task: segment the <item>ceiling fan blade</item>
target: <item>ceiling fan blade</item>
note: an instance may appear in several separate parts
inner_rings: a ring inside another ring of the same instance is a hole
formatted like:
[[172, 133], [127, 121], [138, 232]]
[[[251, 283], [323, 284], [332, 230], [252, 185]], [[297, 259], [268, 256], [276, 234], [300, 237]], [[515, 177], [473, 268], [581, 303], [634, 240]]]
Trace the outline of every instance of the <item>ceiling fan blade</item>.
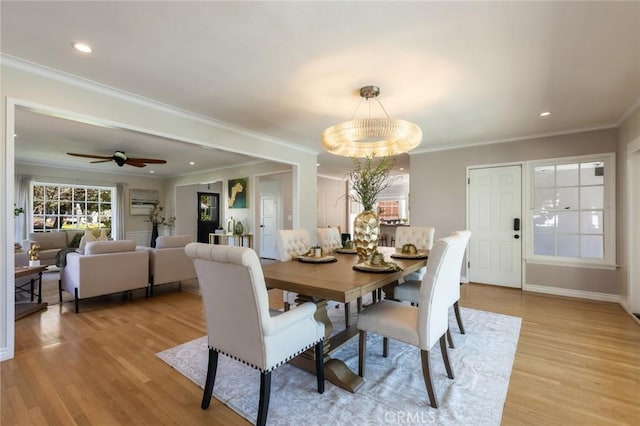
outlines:
[[125, 161], [125, 164], [136, 167], [144, 167], [147, 165], [142, 162], [137, 161], [137, 159], [132, 159], [130, 158]]
[[111, 160], [112, 158], [112, 156], [101, 156], [88, 154], [70, 153], [69, 152], [66, 154], [73, 156], [89, 158], [93, 158], [107, 160]]
[[102, 160], [90, 161], [91, 164], [97, 163], [101, 163], [113, 161], [112, 159], [104, 159], [106, 160]]
[[166, 160], [157, 159], [141, 158], [129, 158], [129, 160], [132, 160], [137, 162], [153, 164], [165, 164], [166, 162]]

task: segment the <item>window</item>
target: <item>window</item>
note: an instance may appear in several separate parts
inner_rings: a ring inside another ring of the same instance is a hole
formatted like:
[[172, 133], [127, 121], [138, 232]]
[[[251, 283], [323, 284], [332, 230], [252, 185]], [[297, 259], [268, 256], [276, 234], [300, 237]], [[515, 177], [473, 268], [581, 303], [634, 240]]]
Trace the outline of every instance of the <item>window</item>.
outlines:
[[541, 262], [606, 265], [613, 266], [615, 262], [615, 231], [614, 190], [615, 192], [614, 154], [599, 155], [530, 162], [529, 169], [531, 182], [530, 211], [531, 236], [529, 246], [530, 260]]
[[57, 231], [66, 229], [105, 228], [111, 229], [112, 219], [112, 201], [116, 189], [107, 187], [93, 187], [69, 185], [46, 184], [37, 182], [33, 184], [32, 201], [32, 228], [34, 232], [40, 232]]

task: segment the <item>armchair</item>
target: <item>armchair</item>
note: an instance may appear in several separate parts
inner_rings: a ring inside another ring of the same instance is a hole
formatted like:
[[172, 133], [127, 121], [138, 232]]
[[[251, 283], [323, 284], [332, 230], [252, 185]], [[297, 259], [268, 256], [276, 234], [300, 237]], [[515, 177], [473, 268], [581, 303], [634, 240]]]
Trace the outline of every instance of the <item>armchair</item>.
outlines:
[[431, 406], [437, 409], [438, 401], [431, 377], [431, 370], [429, 358], [430, 350], [439, 339], [440, 347], [448, 377], [453, 379], [454, 375], [449, 361], [446, 342], [446, 333], [448, 329], [448, 293], [453, 285], [459, 283], [460, 270], [468, 238], [462, 235], [454, 235], [436, 241], [431, 251], [427, 264], [427, 271], [423, 278], [419, 294], [419, 306], [415, 307], [393, 301], [382, 301], [363, 310], [358, 317], [357, 327], [360, 331], [359, 340], [359, 375], [364, 378], [366, 355], [366, 339], [367, 331], [383, 335], [383, 356], [388, 356], [388, 338], [392, 338], [420, 348], [421, 353], [423, 376]]
[[184, 248], [187, 244], [193, 241], [192, 235], [176, 235], [174, 236], [161, 236], [156, 239], [156, 248], [146, 248], [149, 252], [149, 273], [150, 295], [153, 296], [155, 286], [163, 284], [178, 282], [181, 289], [182, 281], [193, 280], [197, 278], [192, 259], [186, 256]]
[[209, 406], [215, 381], [219, 352], [261, 371], [260, 398], [257, 421], [257, 425], [265, 425], [267, 417], [269, 404], [271, 373], [275, 368], [314, 346], [318, 393], [324, 393], [324, 377], [323, 354], [324, 325], [313, 318], [317, 307], [311, 303], [303, 303], [296, 310], [270, 315], [268, 296], [260, 261], [256, 253], [251, 248], [189, 243], [185, 249], [186, 255], [193, 259], [204, 303], [208, 335], [209, 357], [205, 387], [201, 406], [204, 410]]

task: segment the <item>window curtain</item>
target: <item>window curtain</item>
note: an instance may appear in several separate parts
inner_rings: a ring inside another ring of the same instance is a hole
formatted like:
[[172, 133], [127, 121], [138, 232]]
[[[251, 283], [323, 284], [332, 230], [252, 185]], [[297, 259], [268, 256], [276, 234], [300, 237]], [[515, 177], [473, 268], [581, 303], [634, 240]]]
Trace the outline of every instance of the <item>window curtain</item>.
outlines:
[[114, 236], [112, 229], [112, 238], [119, 240], [125, 240], [125, 223], [126, 201], [126, 189], [127, 185], [124, 183], [116, 183], [116, 199], [115, 214], [113, 218], [115, 225], [114, 227], [116, 232]]
[[15, 192], [14, 197], [15, 207], [24, 209], [25, 212], [14, 218], [15, 234], [15, 242], [21, 243], [28, 238], [28, 234], [29, 230], [28, 221], [32, 213], [32, 206], [30, 202], [30, 195], [32, 176], [19, 174], [15, 176]]

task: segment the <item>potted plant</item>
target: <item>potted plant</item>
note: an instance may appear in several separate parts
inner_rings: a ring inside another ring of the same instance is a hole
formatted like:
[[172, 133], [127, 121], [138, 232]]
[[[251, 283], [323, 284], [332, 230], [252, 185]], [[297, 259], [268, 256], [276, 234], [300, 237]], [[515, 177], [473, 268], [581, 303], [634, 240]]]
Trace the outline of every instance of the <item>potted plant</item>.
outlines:
[[373, 208], [380, 194], [394, 182], [390, 177], [390, 173], [395, 163], [395, 158], [388, 156], [376, 160], [373, 154], [366, 157], [353, 159], [354, 168], [347, 175], [351, 183], [351, 190], [348, 196], [350, 200], [360, 203], [365, 210], [357, 215], [354, 222], [354, 245], [361, 260], [368, 260], [377, 247], [380, 229], [378, 217]]

